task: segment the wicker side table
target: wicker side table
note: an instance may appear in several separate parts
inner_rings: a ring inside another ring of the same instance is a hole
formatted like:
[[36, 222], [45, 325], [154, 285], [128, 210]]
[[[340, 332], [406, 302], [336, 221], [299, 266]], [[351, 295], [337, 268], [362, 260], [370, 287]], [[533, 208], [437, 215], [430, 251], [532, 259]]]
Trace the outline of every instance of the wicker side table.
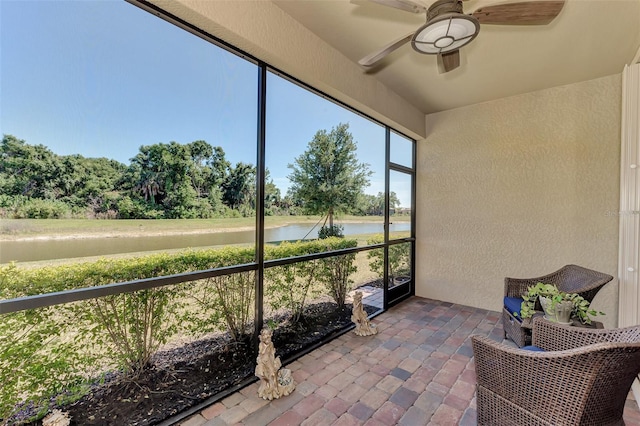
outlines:
[[[580, 320], [573, 318], [571, 326], [586, 328], [599, 329], [603, 329], [604, 327], [602, 322], [592, 320], [590, 324], [584, 324], [579, 321]], [[531, 332], [533, 325], [533, 319], [539, 317], [544, 317], [544, 312], [537, 312], [531, 317], [523, 320], [520, 327], [527, 329]]]
[[[522, 322], [511, 314], [508, 310], [503, 308], [502, 319], [505, 335], [505, 337], [508, 337], [519, 347], [527, 346], [532, 344], [532, 335], [533, 319], [539, 317], [543, 317], [545, 313], [537, 311], [532, 317], [522, 320]], [[572, 326], [587, 328], [603, 329], [604, 327], [602, 322], [592, 320], [591, 324], [582, 324], [578, 319], [572, 319]]]

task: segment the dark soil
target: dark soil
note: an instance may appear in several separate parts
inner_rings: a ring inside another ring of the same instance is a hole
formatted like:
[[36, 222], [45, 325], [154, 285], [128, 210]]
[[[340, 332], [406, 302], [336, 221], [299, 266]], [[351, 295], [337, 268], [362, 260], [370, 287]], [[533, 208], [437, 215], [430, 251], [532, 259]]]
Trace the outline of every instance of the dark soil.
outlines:
[[[134, 377], [125, 377], [120, 374], [112, 374], [103, 384], [95, 384], [90, 393], [71, 405], [59, 408], [71, 415], [71, 425], [152, 425], [163, 421], [219, 393], [254, 377], [256, 351], [250, 341], [244, 344], [232, 342], [228, 336], [222, 335], [215, 338], [192, 342], [176, 349], [159, 353], [154, 358], [151, 367]], [[293, 325], [282, 317], [274, 319], [279, 323], [273, 334], [273, 342], [278, 354], [284, 362], [351, 325], [351, 304], [339, 311], [334, 302], [323, 302], [309, 305], [305, 308], [303, 320]], [[365, 306], [365, 310], [370, 314], [376, 311], [375, 307]]]

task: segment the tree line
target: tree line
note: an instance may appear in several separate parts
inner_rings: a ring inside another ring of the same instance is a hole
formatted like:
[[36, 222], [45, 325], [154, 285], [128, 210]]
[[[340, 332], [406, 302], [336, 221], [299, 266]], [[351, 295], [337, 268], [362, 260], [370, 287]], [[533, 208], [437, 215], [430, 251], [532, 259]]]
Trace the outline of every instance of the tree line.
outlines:
[[[256, 166], [250, 163], [240, 162], [232, 164], [227, 160], [224, 149], [202, 140], [184, 144], [173, 142], [141, 146], [128, 165], [106, 158], [87, 158], [77, 154], [60, 156], [43, 145], [32, 145], [12, 135], [4, 135], [0, 147], [0, 218], [85, 218], [114, 219], [209, 218], [253, 216], [256, 212]], [[291, 186], [284, 197], [266, 170], [265, 187], [265, 215], [321, 214], [333, 221], [333, 214], [380, 215], [384, 213], [384, 194], [371, 195], [363, 193], [371, 173], [367, 164], [357, 162], [356, 146], [346, 124], [340, 124], [329, 131], [319, 130], [308, 145], [308, 149], [289, 165]], [[391, 209], [399, 205], [398, 197], [391, 193]]]

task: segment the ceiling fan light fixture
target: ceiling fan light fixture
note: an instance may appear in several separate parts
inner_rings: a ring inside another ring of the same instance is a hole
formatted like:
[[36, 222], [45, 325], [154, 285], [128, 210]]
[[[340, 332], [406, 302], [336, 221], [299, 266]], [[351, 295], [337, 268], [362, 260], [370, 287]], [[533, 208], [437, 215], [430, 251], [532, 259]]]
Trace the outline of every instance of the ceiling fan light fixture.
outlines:
[[479, 32], [480, 26], [478, 19], [471, 15], [467, 15], [463, 13], [463, 6], [461, 0], [436, 0], [427, 11], [426, 23], [416, 31], [411, 41], [412, 48], [420, 53], [429, 54], [440, 54], [452, 52], [467, 44], [475, 38]]
[[438, 54], [450, 52], [458, 49], [472, 41], [478, 34], [480, 27], [478, 20], [474, 16], [457, 13], [443, 14], [428, 22], [416, 31], [411, 41], [412, 46], [417, 52], [428, 54]]

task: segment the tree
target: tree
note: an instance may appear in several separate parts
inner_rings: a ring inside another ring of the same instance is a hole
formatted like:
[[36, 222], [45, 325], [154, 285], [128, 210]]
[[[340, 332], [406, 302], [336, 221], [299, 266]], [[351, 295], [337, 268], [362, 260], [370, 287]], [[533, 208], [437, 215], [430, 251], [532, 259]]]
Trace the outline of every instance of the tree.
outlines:
[[279, 209], [281, 206], [282, 199], [280, 190], [275, 184], [271, 178], [269, 169], [267, 168], [265, 171], [265, 188], [264, 201], [265, 215], [274, 215], [274, 209]]
[[208, 197], [211, 193], [212, 189], [216, 189], [221, 185], [225, 178], [230, 164], [225, 158], [225, 151], [220, 147], [214, 147], [202, 140], [198, 140], [187, 145], [190, 151], [193, 166], [190, 170], [192, 185], [196, 191], [199, 197]]
[[241, 162], [238, 162], [234, 168], [229, 168], [229, 172], [226, 179], [222, 184], [222, 192], [223, 200], [227, 205], [233, 209], [237, 209], [244, 205], [255, 209], [256, 168], [252, 165]]
[[0, 147], [0, 171], [2, 186], [1, 191], [7, 195], [22, 195], [32, 198], [48, 199], [52, 200], [56, 198], [55, 180], [59, 175], [58, 159], [56, 155], [43, 145], [29, 145], [23, 140], [18, 139], [11, 135], [4, 135]]
[[322, 130], [318, 131], [309, 143], [306, 151], [294, 160], [294, 164], [287, 165], [293, 171], [288, 177], [292, 184], [289, 192], [293, 199], [301, 202], [305, 211], [310, 214], [327, 214], [329, 221], [329, 227], [333, 230], [333, 218], [336, 213], [346, 213], [355, 207], [358, 197], [369, 184], [368, 178], [371, 174], [367, 163], [359, 163], [356, 155], [357, 145], [348, 129], [348, 124], [341, 123], [329, 132]]
[[[248, 206], [255, 205], [255, 189], [249, 190], [245, 188], [240, 171], [231, 170], [222, 147], [214, 147], [201, 139], [187, 144], [172, 142], [141, 146], [136, 156], [130, 160], [130, 166], [105, 158], [86, 158], [78, 154], [64, 156], [56, 154], [44, 145], [31, 145], [11, 135], [4, 135], [0, 144], [0, 193], [3, 199], [3, 209], [0, 214], [18, 217], [66, 217], [72, 215], [86, 217], [119, 218], [182, 218], [211, 217], [224, 214], [227, 209], [222, 200], [222, 184], [229, 181], [228, 174], [233, 171], [241, 175], [231, 177], [241, 194], [236, 197]], [[281, 196], [272, 184], [269, 188], [269, 199], [276, 204]], [[255, 168], [248, 166], [252, 174], [250, 187], [255, 188]], [[11, 205], [11, 213], [6, 209]]]
[[89, 208], [98, 204], [104, 193], [117, 190], [117, 183], [126, 168], [124, 164], [104, 158], [86, 158], [80, 155], [57, 155], [44, 145], [31, 145], [11, 135], [4, 135], [0, 147], [0, 193], [7, 196], [22, 196], [32, 200], [42, 200], [66, 203], [70, 208], [75, 207], [79, 212], [85, 207]]
[[159, 207], [164, 209], [166, 217], [175, 218], [191, 218], [206, 215], [208, 211], [216, 210], [221, 202], [219, 188], [225, 180], [229, 165], [222, 148], [209, 145], [206, 141], [198, 140], [188, 144], [180, 144], [176, 142], [162, 143], [140, 147], [139, 152], [132, 160], [123, 180], [129, 183], [132, 199], [138, 199], [149, 205], [152, 209]]
[[[384, 216], [385, 194], [379, 191], [377, 195], [363, 194], [362, 193], [358, 201], [358, 213], [362, 215], [379, 216]], [[391, 191], [389, 194], [389, 204], [390, 214], [401, 204], [395, 192]]]

